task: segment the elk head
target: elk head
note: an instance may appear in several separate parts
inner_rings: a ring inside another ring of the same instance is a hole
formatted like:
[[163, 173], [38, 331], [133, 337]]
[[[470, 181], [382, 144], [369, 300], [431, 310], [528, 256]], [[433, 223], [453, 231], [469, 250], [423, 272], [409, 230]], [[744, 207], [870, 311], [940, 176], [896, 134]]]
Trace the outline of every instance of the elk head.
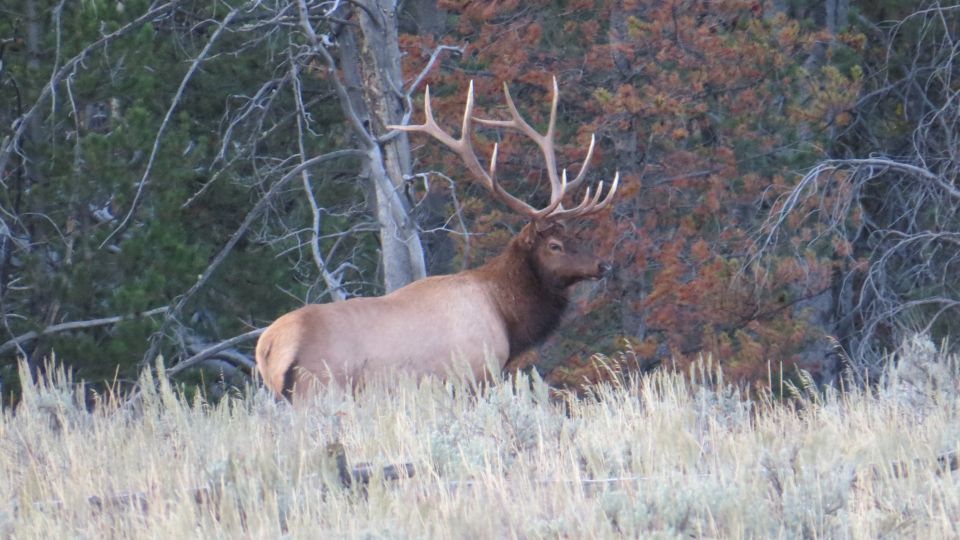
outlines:
[[585, 250], [569, 235], [565, 222], [556, 220], [530, 222], [521, 232], [515, 240], [520, 252], [525, 254], [527, 262], [540, 281], [547, 289], [560, 291], [584, 279], [599, 279], [609, 272], [611, 265], [593, 254], [590, 250]]

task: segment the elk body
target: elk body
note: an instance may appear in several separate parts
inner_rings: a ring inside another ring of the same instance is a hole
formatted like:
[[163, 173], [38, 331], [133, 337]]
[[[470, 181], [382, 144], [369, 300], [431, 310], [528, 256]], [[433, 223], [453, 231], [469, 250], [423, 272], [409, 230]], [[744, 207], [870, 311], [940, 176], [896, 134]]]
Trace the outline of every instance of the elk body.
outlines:
[[[566, 171], [557, 172], [553, 143], [558, 94], [555, 79], [551, 115], [546, 135], [538, 133], [519, 114], [505, 85], [506, 100], [512, 117], [509, 121], [473, 118], [473, 85], [469, 89], [460, 139], [455, 139], [437, 126], [430, 105], [429, 87], [425, 97], [425, 123], [417, 126], [389, 126], [394, 129], [427, 133], [457, 153], [471, 172], [497, 199], [530, 220], [500, 255], [479, 267], [452, 275], [427, 277], [381, 297], [355, 298], [339, 303], [306, 306], [278, 318], [262, 335], [256, 347], [256, 364], [267, 386], [280, 395], [291, 398], [309, 393], [333, 380], [341, 384], [356, 384], [375, 376], [389, 376], [397, 372], [442, 376], [457, 374], [483, 378], [488, 368], [502, 369], [511, 358], [544, 340], [556, 327], [567, 304], [569, 286], [586, 279], [598, 279], [609, 269], [609, 265], [589, 253], [580, 252], [568, 237], [564, 221], [588, 215], [608, 206], [617, 188], [618, 175], [602, 200], [602, 181], [592, 198], [589, 187], [582, 202], [571, 209], [562, 207], [564, 195], [583, 181], [594, 147], [592, 139], [582, 168], [573, 182], [567, 182]], [[496, 145], [488, 169], [481, 166], [471, 144], [473, 122], [517, 130], [536, 142], [544, 156], [551, 185], [550, 204], [539, 210], [503, 191], [496, 179]]]

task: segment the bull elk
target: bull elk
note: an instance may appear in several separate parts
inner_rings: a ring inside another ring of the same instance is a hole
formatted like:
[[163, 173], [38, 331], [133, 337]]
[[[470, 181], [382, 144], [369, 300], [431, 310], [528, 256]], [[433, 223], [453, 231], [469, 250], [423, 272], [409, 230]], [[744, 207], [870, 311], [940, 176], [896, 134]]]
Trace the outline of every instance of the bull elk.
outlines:
[[[567, 287], [583, 280], [601, 278], [611, 266], [574, 245], [564, 227], [565, 220], [587, 216], [609, 206], [618, 186], [619, 172], [604, 198], [602, 181], [592, 196], [589, 187], [581, 203], [571, 208], [563, 207], [564, 196], [583, 181], [595, 146], [593, 137], [578, 175], [568, 183], [566, 171], [558, 172], [554, 148], [558, 92], [555, 78], [549, 124], [545, 135], [538, 132], [522, 118], [504, 84], [505, 97], [511, 120], [475, 119], [473, 83], [469, 87], [459, 140], [438, 127], [432, 111], [428, 87], [425, 94], [425, 123], [420, 125], [387, 126], [394, 130], [427, 133], [459, 156], [472, 174], [496, 199], [530, 220], [499, 255], [480, 267], [451, 275], [427, 277], [380, 297], [355, 298], [332, 304], [308, 305], [280, 317], [262, 333], [256, 348], [256, 363], [266, 385], [278, 394], [291, 399], [306, 394], [315, 384], [324, 385], [333, 380], [341, 384], [356, 384], [372, 376], [404, 371], [419, 375], [447, 376], [462, 368], [481, 379], [490, 365], [502, 369], [511, 358], [541, 342], [555, 329], [568, 302]], [[539, 210], [506, 192], [498, 182], [496, 172], [498, 146], [494, 146], [488, 169], [480, 165], [471, 141], [474, 123], [519, 131], [538, 145], [544, 157], [551, 190], [549, 203]]]

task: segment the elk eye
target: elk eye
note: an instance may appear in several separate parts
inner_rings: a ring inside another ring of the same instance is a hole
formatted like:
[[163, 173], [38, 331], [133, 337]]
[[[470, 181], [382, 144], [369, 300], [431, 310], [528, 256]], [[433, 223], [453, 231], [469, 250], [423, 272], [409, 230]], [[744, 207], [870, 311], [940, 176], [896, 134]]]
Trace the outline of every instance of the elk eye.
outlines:
[[549, 249], [554, 252], [562, 252], [563, 248], [562, 244], [554, 242], [549, 244]]

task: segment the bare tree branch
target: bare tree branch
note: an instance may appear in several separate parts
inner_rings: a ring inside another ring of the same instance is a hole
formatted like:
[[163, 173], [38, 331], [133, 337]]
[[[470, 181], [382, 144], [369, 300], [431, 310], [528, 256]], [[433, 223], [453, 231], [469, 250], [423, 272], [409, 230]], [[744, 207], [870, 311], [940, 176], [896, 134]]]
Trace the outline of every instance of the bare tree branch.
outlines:
[[167, 375], [173, 375], [198, 364], [216, 355], [219, 353], [236, 345], [259, 337], [266, 328], [259, 328], [223, 341], [207, 348], [200, 352], [178, 363], [174, 366], [165, 370]]
[[221, 21], [202, 50], [193, 61], [182, 79], [178, 88], [156, 134], [148, 161], [137, 187], [133, 200], [127, 213], [120, 223], [100, 244], [101, 249], [110, 242], [113, 237], [123, 232], [129, 224], [138, 207], [145, 189], [149, 181], [150, 175], [159, 152], [160, 142], [175, 111], [181, 100], [187, 85], [199, 67], [207, 58], [214, 45], [224, 30], [228, 28], [231, 21], [240, 11], [235, 7]]
[[131, 33], [146, 24], [152, 22], [165, 15], [179, 5], [182, 0], [173, 0], [152, 9], [115, 31], [102, 37], [88, 46], [53, 72], [48, 83], [44, 86], [36, 100], [29, 110], [14, 122], [14, 131], [12, 135], [4, 139], [3, 144], [0, 148], [0, 171], [4, 170], [11, 154], [19, 148], [20, 142], [28, 126], [45, 102], [53, 96], [56, 87], [63, 78], [74, 70], [93, 52]]
[[151, 344], [140, 364], [141, 369], [149, 365], [158, 353], [161, 337], [180, 314], [186, 305], [205, 285], [226, 259], [238, 242], [276, 194], [292, 179], [308, 168], [335, 159], [347, 157], [366, 157], [365, 153], [361, 151], [352, 149], [345, 149], [313, 157], [302, 162], [287, 173], [275, 183], [248, 213], [244, 220], [218, 254], [198, 278], [196, 283], [185, 293], [181, 296], [173, 307], [167, 311], [161, 326], [151, 339]]
[[[327, 266], [322, 254], [319, 238], [321, 233], [321, 210], [317, 205], [308, 171], [304, 168], [301, 172], [303, 188], [313, 216], [310, 244], [314, 262], [323, 279], [327, 286], [328, 291], [333, 301], [342, 301], [347, 298], [339, 278], [327, 270]], [[306, 121], [306, 113], [303, 102], [298, 69], [296, 62], [291, 62], [291, 75], [294, 98], [297, 108], [297, 121], [299, 157], [302, 164], [306, 155], [304, 139], [304, 125]]]
[[[412, 96], [419, 88], [423, 81], [429, 73], [442, 52], [447, 51], [455, 51], [462, 55], [464, 52], [465, 48], [461, 46], [438, 45], [434, 50], [425, 66], [409, 86], [403, 96], [407, 105], [400, 125], [408, 125], [414, 109], [412, 101]], [[401, 132], [395, 131], [384, 136], [384, 139], [398, 135]]]
[[30, 331], [14, 338], [0, 345], [0, 355], [10, 350], [19, 347], [23, 344], [42, 336], [63, 332], [116, 324], [125, 320], [129, 320], [142, 317], [147, 317], [157, 315], [166, 312], [170, 307], [164, 306], [145, 311], [141, 313], [130, 315], [115, 316], [97, 319], [81, 321], [74, 321], [52, 325], [45, 328], [39, 331]]

